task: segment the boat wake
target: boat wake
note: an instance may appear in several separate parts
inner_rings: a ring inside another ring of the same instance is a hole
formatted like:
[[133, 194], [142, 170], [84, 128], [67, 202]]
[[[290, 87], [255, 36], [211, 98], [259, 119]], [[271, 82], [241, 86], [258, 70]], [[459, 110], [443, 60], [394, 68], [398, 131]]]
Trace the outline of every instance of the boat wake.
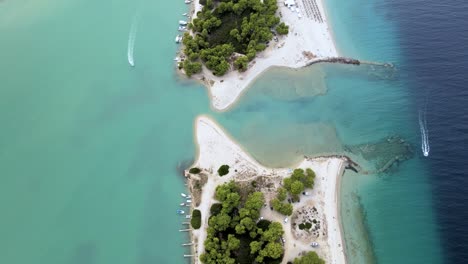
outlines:
[[138, 23], [138, 19], [136, 15], [135, 14], [131, 27], [128, 40], [128, 45], [127, 54], [128, 62], [133, 68], [134, 66], [134, 48], [137, 30]]
[[425, 157], [429, 156], [430, 149], [428, 133], [426, 117], [426, 111], [424, 108], [424, 111], [420, 110], [419, 111], [419, 123], [421, 134], [421, 146], [422, 152]]

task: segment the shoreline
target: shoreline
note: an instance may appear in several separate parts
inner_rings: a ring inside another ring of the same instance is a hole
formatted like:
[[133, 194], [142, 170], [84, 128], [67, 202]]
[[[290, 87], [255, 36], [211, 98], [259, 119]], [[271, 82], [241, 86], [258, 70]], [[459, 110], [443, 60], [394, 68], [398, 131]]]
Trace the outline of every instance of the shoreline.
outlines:
[[[290, 26], [289, 34], [284, 36], [278, 36], [278, 43], [272, 40], [269, 47], [265, 50], [257, 54], [256, 58], [249, 64], [249, 69], [245, 72], [241, 73], [232, 69], [222, 77], [214, 76], [204, 65], [202, 73], [193, 75], [193, 78], [206, 86], [209, 94], [212, 109], [221, 112], [229, 110], [238, 100], [254, 81], [266, 71], [273, 67], [285, 67], [295, 69], [300, 68], [312, 63], [328, 58], [338, 57], [339, 55], [329, 22], [328, 23], [326, 7], [322, 0], [304, 0], [296, 2], [302, 16], [300, 19], [298, 14], [289, 9], [280, 2], [278, 4], [278, 12], [283, 22]], [[324, 19], [319, 21], [308, 15], [304, 2], [311, 3], [316, 3], [320, 16]], [[200, 9], [199, 0], [194, 0], [190, 6], [191, 20], [195, 18], [197, 13]]]
[[[253, 158], [223, 130], [221, 126], [207, 116], [201, 115], [196, 118], [194, 124], [195, 130], [194, 137], [197, 150], [197, 155], [193, 166], [202, 169], [202, 173], [207, 175], [207, 180], [203, 187], [199, 205], [192, 204], [191, 209], [199, 209], [202, 213], [202, 227], [197, 230], [191, 230], [190, 235], [192, 244], [192, 254], [196, 256], [191, 263], [200, 263], [199, 256], [204, 250], [203, 242], [206, 237], [206, 226], [216, 186], [231, 180], [242, 181], [249, 181], [258, 176], [278, 178], [287, 177], [291, 172], [289, 168], [267, 168]], [[326, 235], [314, 241], [320, 241], [320, 248], [312, 248], [306, 241], [293, 241], [291, 229], [291, 222], [284, 226], [286, 242], [283, 263], [291, 261], [304, 251], [316, 250], [319, 255], [329, 263], [346, 263], [346, 255], [344, 251], [344, 239], [339, 208], [340, 204], [340, 190], [341, 178], [347, 162], [345, 158], [326, 157], [306, 158], [291, 168], [306, 168], [311, 167], [317, 174], [315, 187], [311, 192], [311, 196], [304, 196], [299, 203], [294, 204], [295, 209], [302, 208], [307, 204], [315, 202], [318, 209], [323, 215], [324, 223], [327, 228]], [[264, 207], [261, 214], [267, 218], [282, 223], [284, 217]], [[229, 173], [223, 177], [215, 176], [216, 169], [223, 164], [229, 164], [231, 168]], [[200, 176], [187, 174], [189, 186], [193, 186], [190, 182]], [[293, 248], [291, 243], [300, 245]], [[193, 200], [192, 187], [190, 191]]]

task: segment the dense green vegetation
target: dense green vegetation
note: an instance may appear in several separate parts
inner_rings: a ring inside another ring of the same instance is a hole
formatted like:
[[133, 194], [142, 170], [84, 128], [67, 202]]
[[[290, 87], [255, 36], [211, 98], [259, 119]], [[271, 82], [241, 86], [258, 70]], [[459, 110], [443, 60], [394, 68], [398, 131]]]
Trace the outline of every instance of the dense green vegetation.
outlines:
[[295, 258], [293, 262], [293, 264], [325, 264], [325, 261], [318, 256], [316, 252], [312, 251], [311, 251], [299, 258]]
[[271, 201], [271, 205], [275, 211], [277, 211], [282, 214], [288, 216], [292, 214], [293, 210], [293, 206], [289, 203], [285, 203], [284, 201], [285, 201], [287, 197], [287, 193], [286, 189], [282, 188], [280, 188], [276, 191], [278, 192], [276, 198], [272, 199]]
[[217, 172], [219, 172], [217, 173], [221, 176], [227, 175], [229, 172], [229, 168], [231, 168], [227, 165], [221, 165]]
[[283, 179], [283, 184], [284, 188], [288, 191], [294, 201], [299, 201], [299, 195], [303, 192], [305, 188], [313, 188], [314, 184], [315, 176], [315, 172], [308, 167], [304, 173], [304, 169], [295, 169], [291, 176]]
[[203, 6], [202, 10], [197, 13], [197, 17], [188, 25], [191, 33], [185, 33], [183, 41], [186, 58], [182, 66], [188, 76], [190, 76], [201, 71], [201, 61], [212, 71], [214, 75], [220, 76], [225, 74], [231, 67], [231, 61], [237, 70], [242, 71], [247, 70], [248, 64], [256, 55], [260, 51], [264, 50], [267, 46], [266, 44], [273, 38], [273, 29], [279, 34], [287, 34], [289, 30], [288, 26], [280, 22], [280, 18], [276, 16], [277, 6], [276, 0], [205, 0], [200, 2]]
[[196, 167], [194, 167], [190, 169], [189, 172], [189, 173], [194, 174], [198, 174], [202, 171], [198, 168]]
[[217, 203], [213, 204], [210, 208], [210, 215], [217, 215], [221, 212], [222, 208], [222, 204], [220, 203]]
[[281, 223], [262, 220], [257, 223], [260, 214], [260, 210], [265, 202], [263, 193], [259, 192], [250, 193], [247, 197], [241, 197], [238, 186], [233, 181], [216, 187], [215, 198], [220, 202], [221, 206], [211, 207], [212, 214], [209, 218], [207, 232], [207, 237], [204, 243], [205, 247], [205, 252], [200, 256], [200, 260], [204, 263], [250, 263], [280, 263], [284, 250], [280, 243], [280, 239], [284, 232]]
[[195, 229], [199, 229], [201, 226], [201, 211], [197, 209], [195, 209], [194, 211], [193, 209], [191, 220], [191, 226]]

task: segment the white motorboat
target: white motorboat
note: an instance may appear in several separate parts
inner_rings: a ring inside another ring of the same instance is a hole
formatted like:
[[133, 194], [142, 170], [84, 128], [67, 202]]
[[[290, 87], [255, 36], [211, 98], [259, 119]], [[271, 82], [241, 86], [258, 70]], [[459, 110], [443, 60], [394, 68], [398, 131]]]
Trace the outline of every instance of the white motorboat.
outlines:
[[183, 211], [184, 210], [179, 209], [175, 212], [177, 212], [177, 214], [182, 215], [186, 213]]

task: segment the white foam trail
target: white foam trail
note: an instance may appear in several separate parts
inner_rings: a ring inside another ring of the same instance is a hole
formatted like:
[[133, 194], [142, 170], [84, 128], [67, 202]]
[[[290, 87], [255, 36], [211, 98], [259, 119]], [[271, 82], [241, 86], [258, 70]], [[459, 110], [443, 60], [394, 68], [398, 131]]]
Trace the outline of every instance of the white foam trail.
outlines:
[[135, 14], [131, 27], [128, 40], [128, 45], [127, 56], [129, 64], [133, 67], [135, 65], [134, 62], [134, 48], [137, 30], [138, 22], [137, 16]]
[[428, 133], [426, 117], [426, 113], [425, 109], [424, 112], [420, 110], [419, 113], [419, 123], [421, 134], [421, 148], [424, 156], [429, 156], [430, 149]]

